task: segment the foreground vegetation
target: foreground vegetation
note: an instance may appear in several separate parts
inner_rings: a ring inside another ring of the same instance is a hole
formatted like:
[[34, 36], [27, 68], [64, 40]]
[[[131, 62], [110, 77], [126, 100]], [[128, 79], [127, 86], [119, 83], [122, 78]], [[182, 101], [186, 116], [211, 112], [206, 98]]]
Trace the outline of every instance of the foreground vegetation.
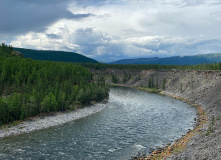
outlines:
[[88, 104], [92, 101], [100, 101], [108, 96], [109, 89], [102, 78], [97, 79], [94, 83], [91, 72], [87, 69], [81, 66], [72, 63], [68, 63], [45, 61], [37, 61], [30, 59], [26, 59], [19, 56], [13, 56], [13, 47], [2, 44], [0, 47], [0, 125], [17, 120], [21, 120], [27, 117], [34, 116], [36, 115], [53, 111], [63, 111], [71, 109], [75, 109], [76, 106]]

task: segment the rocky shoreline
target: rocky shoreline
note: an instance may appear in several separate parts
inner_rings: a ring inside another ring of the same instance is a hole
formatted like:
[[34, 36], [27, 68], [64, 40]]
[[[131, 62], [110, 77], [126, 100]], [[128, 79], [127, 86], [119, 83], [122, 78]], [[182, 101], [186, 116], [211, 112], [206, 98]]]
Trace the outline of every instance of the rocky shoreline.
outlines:
[[88, 107], [85, 107], [74, 111], [66, 112], [56, 112], [49, 116], [38, 116], [30, 118], [27, 120], [23, 121], [17, 125], [12, 127], [5, 127], [2, 129], [0, 129], [0, 138], [2, 138], [10, 136], [17, 135], [25, 133], [29, 133], [35, 131], [48, 128], [50, 127], [59, 125], [88, 116], [99, 112], [103, 110], [108, 105], [101, 103]]
[[[175, 153], [171, 156], [166, 158], [169, 160], [210, 160], [220, 160], [221, 154], [221, 88], [221, 71], [201, 71], [179, 70], [131, 70], [108, 69], [104, 70], [91, 70], [96, 75], [101, 75], [105, 78], [108, 83], [113, 83], [111, 75], [118, 79], [118, 84], [126, 85], [132, 87], [148, 87], [148, 83], [149, 79], [153, 79], [154, 83], [158, 84], [158, 88], [162, 88], [163, 81], [167, 80], [163, 91], [170, 95], [173, 95], [192, 102], [192, 103], [200, 105], [205, 112], [208, 118], [207, 123], [203, 124], [199, 132], [193, 135], [185, 146], [185, 149], [182, 150]], [[124, 75], [129, 75], [130, 78], [125, 80]]]
[[[189, 129], [187, 133], [180, 138], [176, 140], [172, 143], [168, 143], [166, 146], [160, 147], [155, 148], [157, 149], [151, 148], [149, 152], [150, 154], [146, 156], [146, 154], [140, 155], [142, 154], [138, 154], [138, 155], [131, 158], [131, 160], [143, 160], [162, 159], [167, 159], [171, 160], [171, 157], [175, 155], [177, 153], [184, 150], [187, 144], [191, 139], [194, 135], [201, 133], [202, 133], [202, 129], [204, 124], [208, 121], [206, 113], [203, 109], [203, 107], [190, 101], [178, 96], [174, 95], [173, 94], [161, 91], [162, 92], [157, 92], [162, 95], [166, 95], [171, 97], [182, 101], [194, 107], [196, 107], [198, 117], [194, 119], [196, 122], [196, 123], [193, 129]], [[150, 92], [150, 91], [144, 88], [139, 88], [141, 87], [137, 88], [136, 89], [144, 91]]]
[[[221, 96], [219, 92], [215, 91], [215, 84], [214, 86], [203, 93], [202, 91], [197, 95], [193, 97], [190, 96], [192, 95], [184, 94], [180, 96], [182, 97], [189, 100], [193, 100], [193, 102], [200, 104], [205, 111], [208, 118], [208, 119], [207, 123], [203, 124], [199, 132], [193, 135], [189, 141], [185, 146], [185, 149], [178, 152], [167, 158], [169, 160], [178, 160], [182, 159], [187, 160], [210, 159], [215, 160], [219, 160], [221, 156], [221, 117], [220, 102], [219, 97]], [[219, 83], [219, 86], [218, 86], [221, 90], [221, 85]], [[215, 104], [214, 102], [213, 100], [215, 100]]]

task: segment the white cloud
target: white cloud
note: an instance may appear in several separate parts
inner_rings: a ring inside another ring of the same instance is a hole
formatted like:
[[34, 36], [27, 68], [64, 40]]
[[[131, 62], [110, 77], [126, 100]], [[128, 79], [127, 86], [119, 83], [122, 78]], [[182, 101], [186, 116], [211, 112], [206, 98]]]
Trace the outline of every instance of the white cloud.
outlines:
[[[49, 26], [43, 31], [39, 33], [34, 31], [15, 37], [11, 44], [16, 47], [22, 47], [38, 49], [63, 50], [77, 52], [102, 61], [108, 61], [117, 60], [123, 58], [154, 57], [156, 56], [163, 57], [175, 55], [183, 55], [200, 54], [221, 52], [220, 41], [221, 43], [221, 32], [220, 28], [221, 24], [220, 15], [221, 17], [220, 7], [221, 3], [217, 0], [210, 1], [202, 0], [168, 0], [164, 1], [158, 0], [90, 0], [82, 0], [80, 1], [75, 1], [68, 5], [65, 3], [68, 9], [62, 9], [77, 15], [86, 15], [88, 18], [79, 20], [61, 19]], [[95, 16], [87, 16], [88, 15], [97, 15]], [[4, 40], [9, 41], [9, 38]]]

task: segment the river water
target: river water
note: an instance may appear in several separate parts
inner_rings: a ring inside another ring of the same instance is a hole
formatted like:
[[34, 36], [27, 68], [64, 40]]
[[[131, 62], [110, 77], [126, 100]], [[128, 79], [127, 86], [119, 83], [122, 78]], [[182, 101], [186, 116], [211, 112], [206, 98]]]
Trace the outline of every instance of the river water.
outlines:
[[180, 137], [188, 131], [188, 129], [192, 129], [194, 124], [194, 118], [197, 116], [196, 109], [182, 102], [169, 97], [140, 91], [134, 89], [117, 87], [115, 88], [111, 88], [109, 100], [106, 108], [102, 111], [93, 115], [62, 125], [39, 131], [3, 139], [0, 139], [0, 159], [8, 160], [15, 159], [36, 159], [40, 160], [49, 159], [55, 159], [90, 160], [121, 160], [128, 159], [139, 152], [147, 154], [149, 149], [159, 146], [161, 147], [166, 144]]

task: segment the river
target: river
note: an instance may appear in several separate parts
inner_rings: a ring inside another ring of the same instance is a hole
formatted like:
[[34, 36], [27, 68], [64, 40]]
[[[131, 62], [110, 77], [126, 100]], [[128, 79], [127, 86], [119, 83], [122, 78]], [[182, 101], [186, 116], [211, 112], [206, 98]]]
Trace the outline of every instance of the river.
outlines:
[[113, 87], [110, 91], [110, 97], [106, 108], [100, 112], [84, 118], [70, 122], [64, 125], [53, 127], [35, 132], [7, 138], [0, 139], [0, 159], [8, 160], [15, 159], [37, 159], [41, 160], [48, 159], [56, 159], [89, 160], [104, 160], [128, 159], [139, 152], [147, 154], [149, 149], [159, 146], [161, 147], [169, 142], [179, 138], [195, 125], [194, 118], [197, 117], [196, 108], [175, 99], [165, 96], [144, 92], [129, 88], [117, 87]]

